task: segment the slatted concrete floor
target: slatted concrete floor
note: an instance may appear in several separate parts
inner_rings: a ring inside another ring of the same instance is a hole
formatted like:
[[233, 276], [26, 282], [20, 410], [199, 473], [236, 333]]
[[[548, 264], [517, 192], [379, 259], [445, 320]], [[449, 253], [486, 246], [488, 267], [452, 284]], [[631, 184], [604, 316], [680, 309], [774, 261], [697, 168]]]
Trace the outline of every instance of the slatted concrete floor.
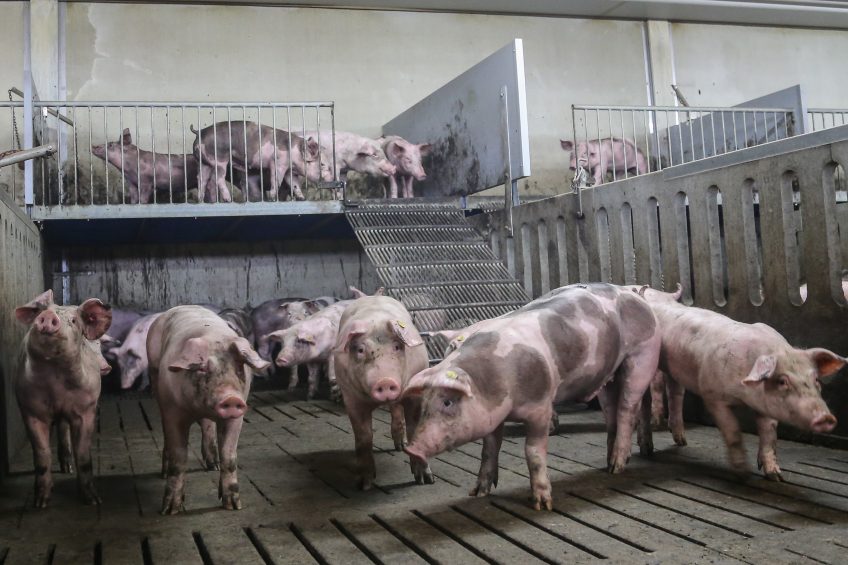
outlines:
[[[690, 427], [688, 448], [674, 448], [667, 433], [656, 434], [657, 454], [650, 460], [635, 456], [624, 475], [612, 477], [603, 472], [605, 436], [599, 412], [575, 411], [561, 416], [561, 433], [551, 438], [549, 466], [555, 494], [555, 512], [539, 513], [528, 508], [529, 487], [520, 425], [508, 427], [501, 457], [500, 484], [493, 496], [479, 500], [467, 497], [479, 464], [480, 445], [467, 445], [432, 461], [437, 484], [420, 487], [412, 483], [404, 455], [392, 451], [387, 412], [376, 412], [378, 488], [366, 493], [355, 491], [352, 470], [353, 438], [341, 407], [325, 401], [303, 402], [280, 392], [255, 393], [239, 447], [242, 512], [227, 512], [217, 506], [217, 473], [200, 470], [198, 431], [192, 439], [192, 464], [188, 479], [187, 514], [175, 517], [158, 516], [164, 482], [158, 476], [162, 438], [157, 407], [151, 399], [102, 399], [95, 455], [98, 484], [104, 503], [99, 507], [84, 507], [77, 501], [74, 478], [58, 475], [50, 508], [40, 511], [31, 509], [32, 474], [18, 473], [0, 489], [0, 563], [170, 563], [405, 563], [765, 563], [845, 563], [848, 559], [848, 453], [781, 441], [780, 452], [788, 484], [777, 484], [755, 477], [743, 483], [727, 473], [721, 439], [713, 428]], [[753, 459], [756, 438], [749, 436], [745, 440]], [[29, 466], [28, 453], [19, 464]]]

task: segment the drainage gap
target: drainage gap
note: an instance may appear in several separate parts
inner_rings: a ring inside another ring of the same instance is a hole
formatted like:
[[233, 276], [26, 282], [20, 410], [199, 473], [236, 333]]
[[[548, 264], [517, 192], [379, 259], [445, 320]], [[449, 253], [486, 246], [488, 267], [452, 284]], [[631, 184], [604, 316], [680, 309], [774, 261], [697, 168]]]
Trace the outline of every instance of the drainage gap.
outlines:
[[144, 537], [141, 541], [141, 547], [142, 557], [144, 565], [153, 565], [153, 561], [152, 554], [148, 538]]
[[51, 544], [48, 546], [47, 561], [47, 565], [52, 565], [54, 560], [56, 549], [57, 548], [56, 544]]
[[102, 541], [98, 541], [94, 547], [94, 565], [103, 565], [103, 552]]
[[292, 533], [317, 562], [322, 565], [329, 565], [326, 560], [303, 534], [301, 530], [293, 523], [290, 523], [289, 528]]
[[484, 553], [468, 543], [459, 536], [452, 533], [449, 529], [442, 526], [432, 519], [417, 510], [410, 511], [417, 517], [431, 526], [470, 552], [491, 565], [497, 565], [498, 562], [484, 554]]
[[334, 518], [330, 518], [330, 523], [355, 546], [369, 559], [374, 563], [378, 565], [383, 565], [383, 562], [366, 546], [350, 532], [347, 528]]
[[200, 532], [195, 531], [191, 533], [202, 561], [204, 565], [214, 565], [213, 561]]
[[407, 547], [428, 563], [432, 565], [439, 565], [439, 562], [431, 557], [416, 544], [382, 519], [375, 514], [371, 514], [368, 516]]
[[268, 550], [250, 527], [246, 527], [242, 529], [261, 558], [266, 565], [276, 565]]
[[153, 431], [153, 429], [149, 418], [147, 414], [141, 401], [139, 401], [138, 404], [143, 418], [148, 429], [148, 431]]
[[456, 506], [450, 506], [451, 509], [456, 512], [495, 534], [538, 559], [551, 565], [559, 565], [553, 561], [526, 545], [493, 526], [488, 524], [477, 517], [467, 512]]

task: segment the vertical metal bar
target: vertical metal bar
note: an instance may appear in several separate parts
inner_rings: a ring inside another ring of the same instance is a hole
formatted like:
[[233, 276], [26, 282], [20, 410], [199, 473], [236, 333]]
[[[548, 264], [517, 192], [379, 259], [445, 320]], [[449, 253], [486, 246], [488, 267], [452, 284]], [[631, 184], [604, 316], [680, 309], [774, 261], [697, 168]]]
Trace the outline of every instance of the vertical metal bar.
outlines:
[[[107, 203], [110, 192], [109, 189], [109, 171], [108, 167], [109, 163], [108, 156], [108, 144], [107, 107], [103, 105], [103, 127], [104, 137], [106, 145], [106, 158], [104, 163], [105, 175], [106, 197]], [[123, 139], [121, 139], [121, 147], [123, 150]]]
[[[739, 149], [738, 143], [737, 128], [737, 113], [735, 110], [731, 110], [732, 115], [733, 119], [733, 124], [734, 146], [734, 151]], [[744, 115], [743, 118], [744, 121]]]
[[[155, 140], [154, 111], [154, 106], [150, 106], [150, 111], [151, 145], [152, 159], [154, 164], [156, 159]], [[155, 201], [156, 173], [156, 167], [152, 166], [152, 180], [153, 190], [151, 196], [152, 200]], [[139, 185], [139, 203], [141, 203], [142, 192]], [[139, 183], [140, 185], [140, 178]]]
[[[207, 188], [208, 182], [211, 177], [204, 179], [202, 174], [203, 168], [203, 146], [200, 137], [200, 133], [204, 128], [202, 127], [201, 106], [197, 105], [196, 109], [197, 115], [197, 124], [198, 122], [196, 139], [198, 143], [196, 159], [198, 159], [198, 191], [197, 204], [201, 204], [205, 199], [205, 193]], [[186, 201], [188, 204], [188, 195], [186, 195]]]
[[[48, 203], [47, 199], [49, 196], [48, 192], [49, 186], [47, 171], [46, 159], [40, 159], [42, 192], [43, 192], [45, 203]], [[46, 113], [44, 107], [41, 107], [40, 132], [40, 142], [45, 143], [45, 135]]]
[[[215, 106], [211, 106], [210, 108], [212, 116], [214, 147], [215, 174], [216, 186], [215, 188], [216, 192], [215, 203], [220, 201], [219, 177], [218, 156], [218, 150], [217, 127]], [[230, 144], [230, 157], [232, 148]], [[230, 134], [230, 143], [231, 141], [231, 132]]]
[[753, 122], [754, 146], [759, 145], [759, 135], [757, 125], [757, 115], [756, 111], [752, 111], [753, 117]]
[[[670, 165], [674, 166], [672, 151], [672, 146], [671, 133], [672, 129], [668, 111], [665, 111], [664, 113], [666, 121], [666, 131], [670, 133], [667, 135], [668, 141], [669, 151]], [[682, 162], [683, 147], [682, 142], [682, 130], [680, 125], [679, 120], [675, 120], [679, 123], [676, 124], [678, 128], [678, 136], [680, 144], [681, 158]]]
[[[23, 89], [24, 93], [23, 108], [24, 140], [24, 149], [29, 149], [33, 147], [34, 134], [33, 89], [31, 53], [31, 7], [28, 2], [23, 9], [24, 23], [24, 56]], [[24, 165], [24, 202], [28, 215], [32, 216], [32, 208], [34, 204], [34, 170], [32, 160], [25, 160]]]
[[[228, 155], [230, 175], [234, 175], [233, 164], [233, 158], [232, 131], [231, 106], [226, 106], [228, 134], [228, 144], [229, 150]], [[244, 110], [242, 115], [243, 119], [243, 133], [246, 137], [246, 119], [245, 119]], [[245, 183], [248, 175], [246, 164], [246, 141], [244, 145], [245, 149]], [[217, 148], [217, 142], [216, 144], [216, 150]], [[231, 183], [233, 180], [231, 177]]]
[[789, 138], [789, 124], [790, 116], [794, 116], [795, 115], [790, 112], [786, 112], [785, 114], [784, 112], [784, 127], [785, 137]]
[[[608, 124], [609, 132], [610, 148], [610, 152], [612, 159], [613, 179], [614, 183], [617, 180], [616, 175], [616, 169], [614, 145], [612, 119], [612, 110], [608, 108]], [[599, 159], [602, 154], [601, 149], [599, 146]]]
[[[579, 174], [580, 164], [578, 160], [576, 126], [577, 121], [576, 114], [576, 109], [574, 104], [572, 104], [572, 124], [573, 144], [572, 149], [575, 161], [575, 175]], [[579, 182], [573, 182], [573, 190], [576, 190], [578, 207], [578, 216], [583, 217], [582, 198], [582, 188]], [[583, 110], [584, 114], [584, 129], [585, 127], [585, 110]]]
[[74, 161], [74, 174], [75, 196], [75, 202], [80, 203], [79, 184], [78, 174], [79, 166], [79, 159], [77, 141], [77, 133], [76, 129], [78, 121], [77, 120], [77, 108], [73, 106], [73, 119], [74, 123], [73, 130], [73, 139]]
[[[713, 151], [712, 156], [715, 156], [717, 152], [716, 141], [715, 139], [716, 137], [715, 123], [714, 122], [715, 112], [709, 112], [710, 120], [710, 124], [711, 134], [713, 146]], [[702, 136], [703, 138], [704, 121], [702, 118]]]
[[[337, 170], [336, 152], [335, 135], [335, 123], [334, 108], [334, 104], [330, 106], [331, 120], [331, 126], [332, 148], [332, 161], [334, 182], [338, 182], [339, 180], [336, 172]], [[344, 186], [343, 189], [344, 192]], [[344, 199], [344, 193], [343, 196]]]
[[[57, 118], [56, 122], [57, 126], [56, 153], [57, 172], [56, 172], [58, 195], [59, 193], [59, 204], [61, 205], [65, 202], [64, 188], [62, 180], [62, 161], [61, 157], [62, 141], [62, 130], [63, 124], [61, 120]], [[61, 115], [62, 107], [56, 107], [57, 115]]]
[[[248, 185], [249, 169], [247, 165], [248, 154], [247, 153], [247, 127], [248, 123], [246, 111], [246, 106], [241, 105], [243, 126], [242, 128], [243, 136], [243, 157], [245, 168], [245, 189]], [[257, 134], [257, 141], [261, 148], [261, 130]], [[232, 169], [232, 146], [230, 146], [230, 165]], [[263, 165], [261, 151], [260, 152], [260, 172]], [[264, 193], [264, 187], [260, 184], [260, 194]], [[230, 116], [230, 105], [227, 106], [228, 116], [228, 121]], [[246, 201], [248, 198], [248, 194], [244, 195]], [[231, 123], [230, 125], [230, 132], [231, 130]]]
[[[188, 203], [188, 172], [187, 161], [186, 140], [185, 115], [185, 105], [180, 105], [180, 126], [182, 137], [183, 176], [184, 182], [184, 203]], [[200, 128], [200, 124], [198, 124], [198, 128]], [[198, 171], [199, 169], [199, 162], [198, 164]]]
[[[173, 187], [172, 183], [173, 179], [172, 158], [172, 154], [170, 140], [170, 105], [166, 105], [165, 109], [166, 131], [166, 144], [168, 168], [169, 203], [174, 204], [173, 191]], [[156, 188], [154, 185], [154, 201], [158, 200], [155, 198], [156, 192]], [[155, 169], [155, 162], [154, 164], [154, 171]]]
[[[263, 176], [265, 165], [262, 161], [262, 157], [260, 152], [260, 200], [265, 202], [264, 176]], [[257, 119], [259, 142], [260, 151], [261, 149], [262, 130], [261, 117], [261, 110], [260, 106], [257, 106]], [[244, 199], [245, 203], [248, 201], [248, 194], [249, 188], [246, 186]], [[245, 152], [248, 150], [245, 146]]]
[[276, 120], [277, 106], [272, 107], [272, 120], [274, 151], [273, 159], [274, 161], [274, 174], [270, 176], [272, 184], [276, 180], [278, 186], [272, 187], [272, 189], [275, 195], [275, 201], [281, 201], [282, 180], [278, 174], [279, 169], [278, 164], [277, 135], [277, 125]]
[[[124, 154], [123, 117], [123, 106], [119, 106], [119, 127], [121, 147], [121, 198], [125, 203], [126, 183], [126, 173], [124, 159], [125, 152]], [[107, 202], [108, 200], [108, 194], [107, 196]], [[108, 137], [107, 142], [108, 144]]]
[[727, 141], [725, 121], [725, 112], [720, 112], [721, 117], [722, 139], [723, 153], [727, 153]]
[[[88, 137], [89, 159], [89, 192], [90, 204], [93, 205], [94, 191], [93, 161], [94, 155], [91, 151], [92, 143], [92, 108], [91, 104], [86, 106], [88, 117]], [[109, 196], [107, 191], [106, 196], [106, 203], [108, 204], [109, 200], [108, 199]], [[108, 144], [108, 139], [104, 142]]]
[[[301, 151], [301, 156], [304, 161], [304, 166], [306, 157], [305, 152], [306, 148], [305, 143], [306, 143], [305, 116], [305, 106], [301, 104], [301, 135], [304, 144]], [[303, 184], [301, 191], [305, 196], [307, 190], [309, 186], [309, 180], [307, 172], [309, 167], [304, 167], [303, 175], [304, 179]]]
[[746, 116], [747, 112], [743, 110], [742, 113], [743, 120], [742, 121], [743, 127], [744, 143], [746, 149], [748, 146], [748, 137], [747, 122], [747, 118]]
[[[637, 175], [642, 174], [649, 172], [650, 171], [638, 171], [638, 148], [636, 144], [637, 135], [635, 115], [637, 110], [632, 110], [634, 111], [630, 111], [634, 146], [636, 147], [637, 151], [637, 155], [635, 156], [637, 159]], [[646, 155], [650, 155], [649, 151], [646, 146]], [[647, 160], [649, 164], [649, 156], [646, 160]]]
[[288, 156], [289, 160], [288, 164], [290, 197], [293, 202], [295, 200], [294, 189], [294, 181], [293, 177], [294, 173], [293, 170], [292, 155], [293, 149], [292, 144], [291, 121], [291, 108], [287, 105], [287, 125], [288, 147]]
[[[315, 105], [316, 119], [316, 130], [317, 142], [319, 147], [318, 160], [318, 164], [319, 182], [323, 182], [323, 178], [321, 164], [322, 148], [321, 139], [320, 116], [320, 111], [319, 106]], [[319, 199], [323, 199], [323, 193], [319, 191], [318, 193]]]
[[[510, 134], [508, 95], [507, 86], [502, 86], [500, 93], [502, 105], [501, 109], [502, 113], [501, 117], [502, 131], [503, 136], [502, 141], [502, 146], [505, 169], [504, 171], [505, 207], [505, 228], [508, 237], [514, 237], [514, 227], [513, 210], [514, 202], [513, 173], [511, 159]], [[529, 265], [525, 265], [525, 269], [529, 271]]]
[[[600, 110], [596, 110], [596, 125], [597, 143], [597, 147], [598, 155], [600, 155], [601, 148], [600, 115]], [[601, 175], [601, 183], [606, 182], [606, 171], [603, 171], [600, 162], [597, 167]], [[588, 146], [588, 139], [587, 142], [587, 165], [588, 163], [588, 156], [590, 152]]]
[[[627, 140], [626, 135], [624, 131], [624, 120], [623, 116], [624, 110], [619, 110], [620, 117], [621, 133], [623, 148], [623, 157], [624, 161], [623, 165], [624, 169], [624, 178], [626, 179], [628, 174], [627, 159]], [[634, 149], [635, 147], [635, 138], [634, 140]]]
[[[138, 176], [141, 169], [140, 164], [140, 149], [135, 152], [137, 164], [136, 193], [139, 203], [140, 201], [140, 191], [139, 180]], [[135, 116], [135, 139], [137, 142], [140, 138], [139, 115], [139, 107], [137, 104], [134, 108]]]
[[688, 127], [690, 135], [690, 142], [691, 160], [693, 161], [697, 159], [695, 152], [694, 143], [694, 125], [691, 111], [687, 111], [686, 116]]

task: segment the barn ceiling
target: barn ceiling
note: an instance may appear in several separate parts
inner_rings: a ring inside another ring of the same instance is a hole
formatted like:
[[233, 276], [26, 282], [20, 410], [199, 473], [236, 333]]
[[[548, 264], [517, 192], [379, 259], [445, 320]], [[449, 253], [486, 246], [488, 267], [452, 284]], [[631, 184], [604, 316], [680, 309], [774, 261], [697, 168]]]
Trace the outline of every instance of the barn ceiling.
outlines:
[[684, 21], [848, 29], [848, 2], [841, 0], [802, 1], [798, 0], [613, 0], [323, 0], [318, 2], [305, 0], [151, 0], [156, 3], [191, 4], [227, 4], [338, 7], [346, 8], [508, 14], [584, 17], [598, 17], [620, 19], [660, 19]]

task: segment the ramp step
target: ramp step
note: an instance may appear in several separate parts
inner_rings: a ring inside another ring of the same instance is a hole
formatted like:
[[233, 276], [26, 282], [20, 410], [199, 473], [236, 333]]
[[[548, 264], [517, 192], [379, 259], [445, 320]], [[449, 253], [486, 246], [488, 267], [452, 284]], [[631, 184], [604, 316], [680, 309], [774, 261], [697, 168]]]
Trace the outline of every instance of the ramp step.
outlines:
[[[388, 295], [400, 300], [409, 310], [418, 329], [422, 331], [463, 328], [478, 321], [503, 315], [527, 303], [529, 299], [521, 284], [510, 274], [504, 265], [492, 252], [484, 238], [468, 223], [462, 210], [438, 204], [417, 203], [413, 204], [370, 203], [365, 207], [348, 210], [346, 216], [367, 256], [374, 265]], [[431, 359], [441, 359], [447, 341], [439, 337], [427, 338], [427, 349]]]

